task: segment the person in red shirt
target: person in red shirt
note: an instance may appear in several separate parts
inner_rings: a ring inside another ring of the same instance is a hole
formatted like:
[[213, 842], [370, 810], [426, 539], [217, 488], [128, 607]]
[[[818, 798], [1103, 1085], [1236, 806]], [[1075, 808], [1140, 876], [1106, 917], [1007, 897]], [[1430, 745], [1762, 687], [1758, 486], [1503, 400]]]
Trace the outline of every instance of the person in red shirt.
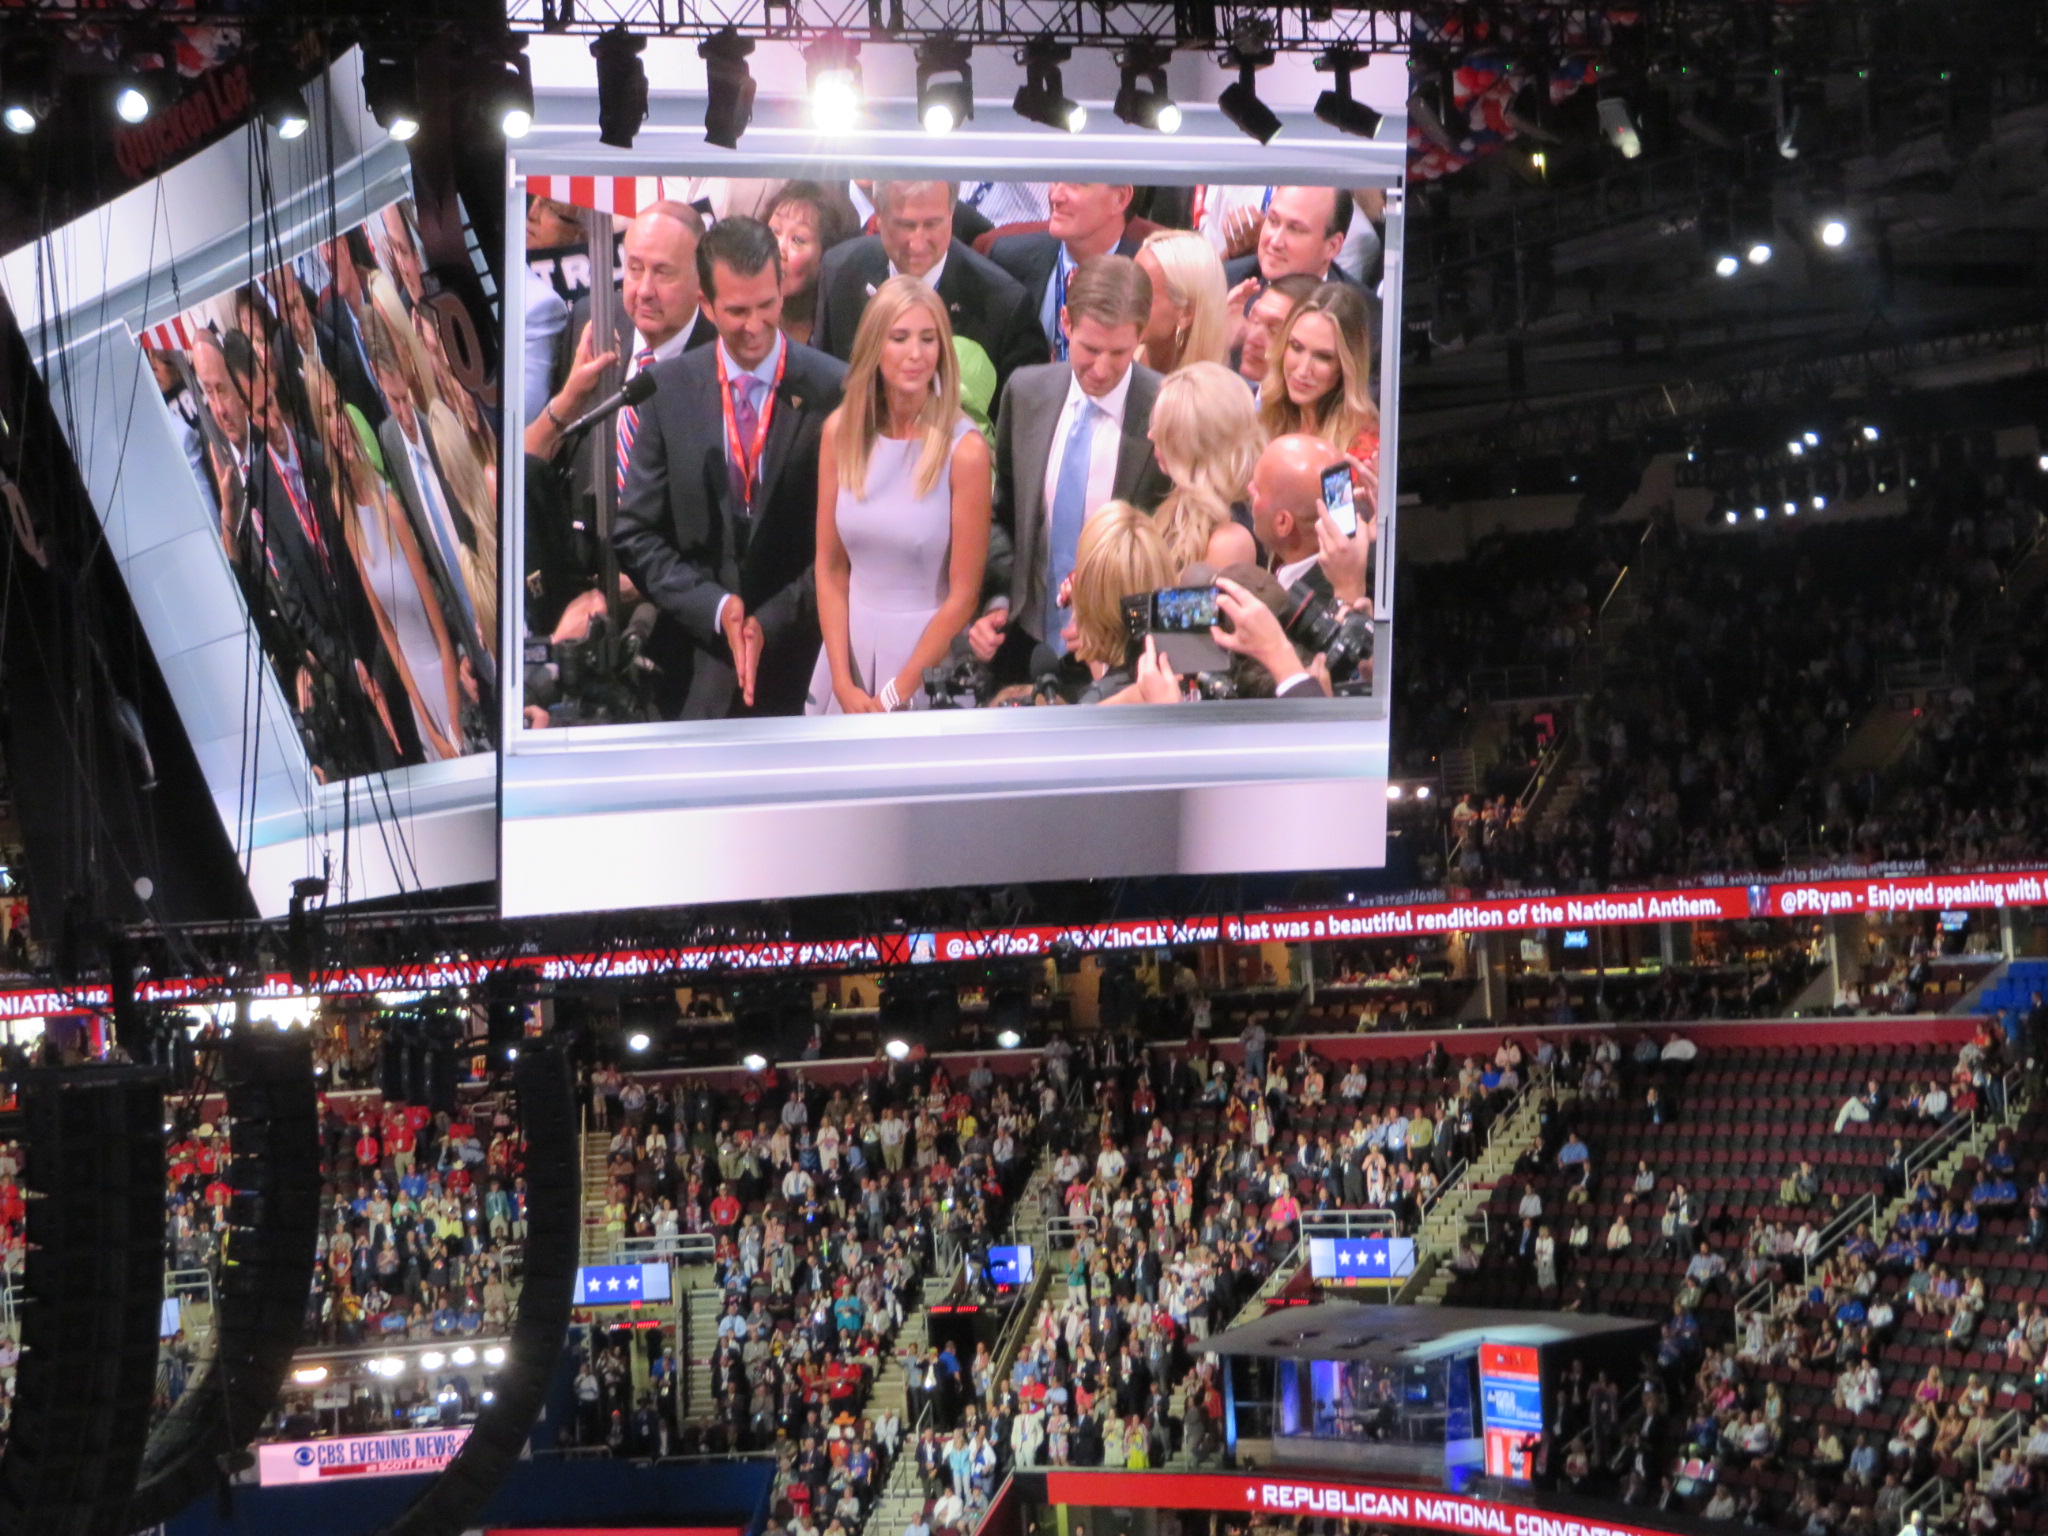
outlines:
[[366, 1122], [355, 1144], [355, 1157], [358, 1168], [366, 1176], [375, 1173], [381, 1163], [382, 1149], [373, 1126]]
[[209, 1206], [217, 1210], [225, 1208], [232, 1198], [232, 1187], [223, 1180], [216, 1178], [207, 1185], [204, 1192], [204, 1197]]
[[712, 1200], [709, 1214], [714, 1228], [723, 1237], [730, 1236], [740, 1219], [741, 1207], [729, 1184], [721, 1186], [719, 1194]]

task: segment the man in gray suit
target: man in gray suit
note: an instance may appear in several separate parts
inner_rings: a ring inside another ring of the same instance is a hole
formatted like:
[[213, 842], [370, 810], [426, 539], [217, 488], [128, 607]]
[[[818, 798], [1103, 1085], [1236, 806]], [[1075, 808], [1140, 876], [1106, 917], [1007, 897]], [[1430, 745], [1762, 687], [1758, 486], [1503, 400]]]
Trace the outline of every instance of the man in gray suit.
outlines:
[[998, 684], [1029, 678], [1033, 649], [1040, 644], [1062, 651], [1061, 588], [1073, 570], [1081, 525], [1109, 500], [1125, 500], [1151, 512], [1172, 487], [1153, 454], [1147, 430], [1161, 375], [1134, 362], [1139, 339], [1151, 309], [1151, 282], [1132, 258], [1111, 254], [1084, 260], [1069, 281], [1060, 323], [1069, 339], [1068, 361], [1018, 369], [1008, 380], [998, 408], [992, 533], [982, 615], [968, 632], [976, 656], [993, 666]]

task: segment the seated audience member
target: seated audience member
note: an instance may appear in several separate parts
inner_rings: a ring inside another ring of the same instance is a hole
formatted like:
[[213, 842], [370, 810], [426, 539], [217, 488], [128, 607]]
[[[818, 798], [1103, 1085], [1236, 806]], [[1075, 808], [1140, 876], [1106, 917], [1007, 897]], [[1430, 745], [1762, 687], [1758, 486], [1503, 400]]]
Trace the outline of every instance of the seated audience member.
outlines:
[[1225, 274], [1233, 285], [1255, 280], [1260, 289], [1286, 276], [1305, 275], [1318, 282], [1355, 282], [1335, 261], [1352, 225], [1354, 206], [1350, 193], [1340, 188], [1313, 186], [1276, 186], [1266, 204], [1253, 252], [1228, 261]]
[[1204, 561], [1215, 568], [1256, 561], [1258, 552], [1244, 498], [1264, 440], [1252, 398], [1221, 364], [1198, 361], [1163, 379], [1152, 411], [1150, 433], [1157, 461], [1174, 486], [1160, 504], [1156, 518], [1176, 569]]
[[793, 341], [811, 345], [817, 317], [821, 273], [825, 254], [856, 235], [859, 220], [841, 188], [804, 180], [788, 181], [768, 202], [764, 219], [776, 236], [781, 256], [782, 329]]
[[1142, 339], [1143, 361], [1164, 375], [1197, 362], [1227, 363], [1232, 327], [1226, 308], [1226, 285], [1222, 266], [1209, 242], [1190, 230], [1161, 230], [1149, 236], [1135, 255], [1153, 285], [1153, 307]]

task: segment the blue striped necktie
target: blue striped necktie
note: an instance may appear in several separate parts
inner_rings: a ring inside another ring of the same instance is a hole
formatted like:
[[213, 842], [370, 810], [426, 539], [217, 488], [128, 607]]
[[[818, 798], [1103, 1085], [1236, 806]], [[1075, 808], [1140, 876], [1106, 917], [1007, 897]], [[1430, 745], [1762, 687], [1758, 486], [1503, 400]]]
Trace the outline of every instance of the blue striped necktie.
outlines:
[[[616, 480], [618, 491], [623, 494], [632, 447], [637, 431], [639, 413], [636, 406], [628, 406], [619, 413], [617, 429]], [[645, 371], [654, 361], [654, 353], [650, 348], [639, 352], [635, 359], [635, 372]]]

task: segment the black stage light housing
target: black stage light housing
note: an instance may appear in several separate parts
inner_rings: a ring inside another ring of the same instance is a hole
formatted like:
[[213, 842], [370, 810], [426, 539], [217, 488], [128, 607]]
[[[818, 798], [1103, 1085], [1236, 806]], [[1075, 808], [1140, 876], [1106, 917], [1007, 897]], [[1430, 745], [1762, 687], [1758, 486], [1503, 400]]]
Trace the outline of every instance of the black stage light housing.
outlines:
[[698, 54], [706, 63], [708, 96], [705, 117], [706, 142], [732, 150], [751, 122], [757, 87], [746, 60], [756, 47], [752, 40], [740, 36], [735, 29], [728, 28], [699, 44]]
[[645, 48], [645, 39], [618, 26], [590, 43], [589, 50], [596, 63], [599, 109], [599, 142], [611, 147], [630, 149], [648, 113], [648, 78], [641, 56]]
[[1018, 89], [1013, 102], [1014, 111], [1025, 120], [1066, 132], [1080, 132], [1087, 122], [1086, 107], [1064, 94], [1061, 66], [1071, 57], [1071, 48], [1045, 36], [1027, 45], [1017, 58], [1026, 70], [1026, 83]]

